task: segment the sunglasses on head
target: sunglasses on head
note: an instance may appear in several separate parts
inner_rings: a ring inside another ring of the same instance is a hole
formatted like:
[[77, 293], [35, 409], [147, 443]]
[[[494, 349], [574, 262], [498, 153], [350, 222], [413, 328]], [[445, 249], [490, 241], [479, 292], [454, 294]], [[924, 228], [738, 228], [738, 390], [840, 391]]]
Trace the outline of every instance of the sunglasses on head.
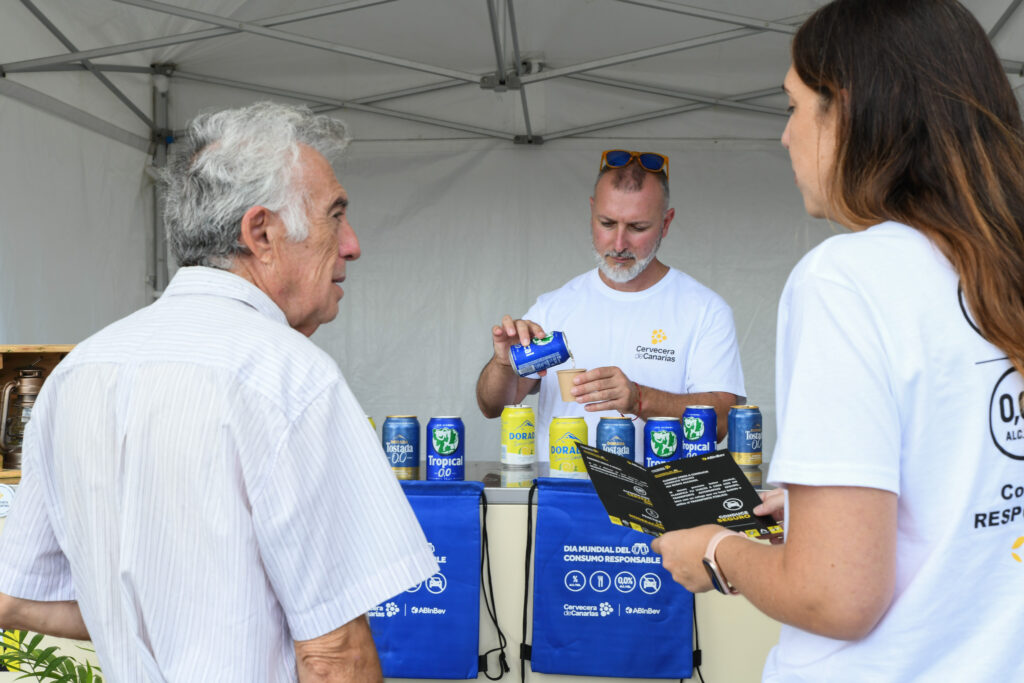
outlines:
[[608, 168], [619, 168], [627, 166], [635, 159], [644, 170], [654, 173], [663, 172], [668, 178], [668, 171], [669, 161], [667, 157], [661, 154], [649, 152], [641, 152], [622, 150], [608, 150], [603, 152], [600, 167], [602, 171]]

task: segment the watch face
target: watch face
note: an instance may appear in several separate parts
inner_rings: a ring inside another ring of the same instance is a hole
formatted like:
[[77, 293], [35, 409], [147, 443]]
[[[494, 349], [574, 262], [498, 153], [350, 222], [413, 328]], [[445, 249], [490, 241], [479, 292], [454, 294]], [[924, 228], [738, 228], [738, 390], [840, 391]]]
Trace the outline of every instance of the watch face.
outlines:
[[714, 565], [706, 559], [703, 559], [702, 562], [714, 588], [720, 593], [728, 595], [728, 590], [724, 587], [723, 583], [718, 574]]

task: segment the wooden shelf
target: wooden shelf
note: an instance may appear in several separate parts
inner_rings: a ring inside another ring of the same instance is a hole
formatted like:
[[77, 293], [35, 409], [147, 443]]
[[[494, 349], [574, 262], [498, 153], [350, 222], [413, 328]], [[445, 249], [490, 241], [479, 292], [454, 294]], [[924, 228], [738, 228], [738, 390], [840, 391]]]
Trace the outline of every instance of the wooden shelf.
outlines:
[[[19, 370], [26, 367], [33, 366], [42, 369], [44, 380], [62, 359], [73, 349], [75, 345], [59, 344], [51, 345], [29, 344], [21, 345], [0, 345], [0, 391], [9, 381], [17, 379]], [[11, 484], [17, 484], [20, 480], [21, 470], [6, 470], [0, 469], [0, 483]]]

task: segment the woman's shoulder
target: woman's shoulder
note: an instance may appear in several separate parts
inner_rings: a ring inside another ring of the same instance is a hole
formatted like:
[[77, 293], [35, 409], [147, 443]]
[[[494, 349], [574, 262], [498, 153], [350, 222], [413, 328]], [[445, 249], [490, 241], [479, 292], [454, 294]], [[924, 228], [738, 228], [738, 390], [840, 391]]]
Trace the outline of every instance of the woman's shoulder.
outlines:
[[832, 236], [807, 253], [794, 268], [793, 277], [818, 277], [840, 281], [849, 280], [861, 282], [866, 278], [911, 276], [922, 269], [947, 262], [941, 253], [926, 235], [911, 226], [892, 221], [887, 221], [858, 231]]

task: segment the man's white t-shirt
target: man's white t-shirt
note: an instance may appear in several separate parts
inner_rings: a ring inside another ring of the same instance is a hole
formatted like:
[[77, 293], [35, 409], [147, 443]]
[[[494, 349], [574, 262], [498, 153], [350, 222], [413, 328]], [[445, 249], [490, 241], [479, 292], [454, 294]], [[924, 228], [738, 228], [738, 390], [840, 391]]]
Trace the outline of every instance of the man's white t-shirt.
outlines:
[[[622, 292], [605, 285], [596, 268], [576, 277], [559, 289], [540, 296], [524, 317], [541, 325], [546, 332], [563, 331], [577, 368], [592, 369], [605, 366], [618, 366], [633, 382], [678, 394], [717, 391], [744, 396], [745, 392], [732, 311], [720, 296], [679, 270], [671, 269], [653, 286], [638, 292]], [[539, 462], [549, 461], [548, 432], [552, 417], [583, 416], [588, 423], [588, 442], [594, 444], [597, 424], [601, 416], [618, 416], [617, 411], [586, 412], [582, 404], [562, 402], [555, 372], [570, 365], [552, 367], [541, 381], [537, 415], [535, 446]], [[643, 420], [635, 420], [637, 461], [643, 460]]]
[[[1024, 620], [1024, 547], [1024, 504], [1024, 423], [1021, 402], [1024, 385], [1003, 351], [983, 339], [970, 319], [953, 266], [921, 232], [890, 221], [861, 232], [831, 237], [801, 260], [788, 279], [779, 306], [776, 376], [778, 436], [768, 476], [770, 483], [878, 488], [898, 494], [896, 578], [892, 603], [875, 630], [858, 642], [831, 640], [786, 625], [766, 664], [764, 681], [1024, 681], [1024, 658], [1020, 654]], [[845, 524], [857, 525], [858, 510], [849, 510]]]

